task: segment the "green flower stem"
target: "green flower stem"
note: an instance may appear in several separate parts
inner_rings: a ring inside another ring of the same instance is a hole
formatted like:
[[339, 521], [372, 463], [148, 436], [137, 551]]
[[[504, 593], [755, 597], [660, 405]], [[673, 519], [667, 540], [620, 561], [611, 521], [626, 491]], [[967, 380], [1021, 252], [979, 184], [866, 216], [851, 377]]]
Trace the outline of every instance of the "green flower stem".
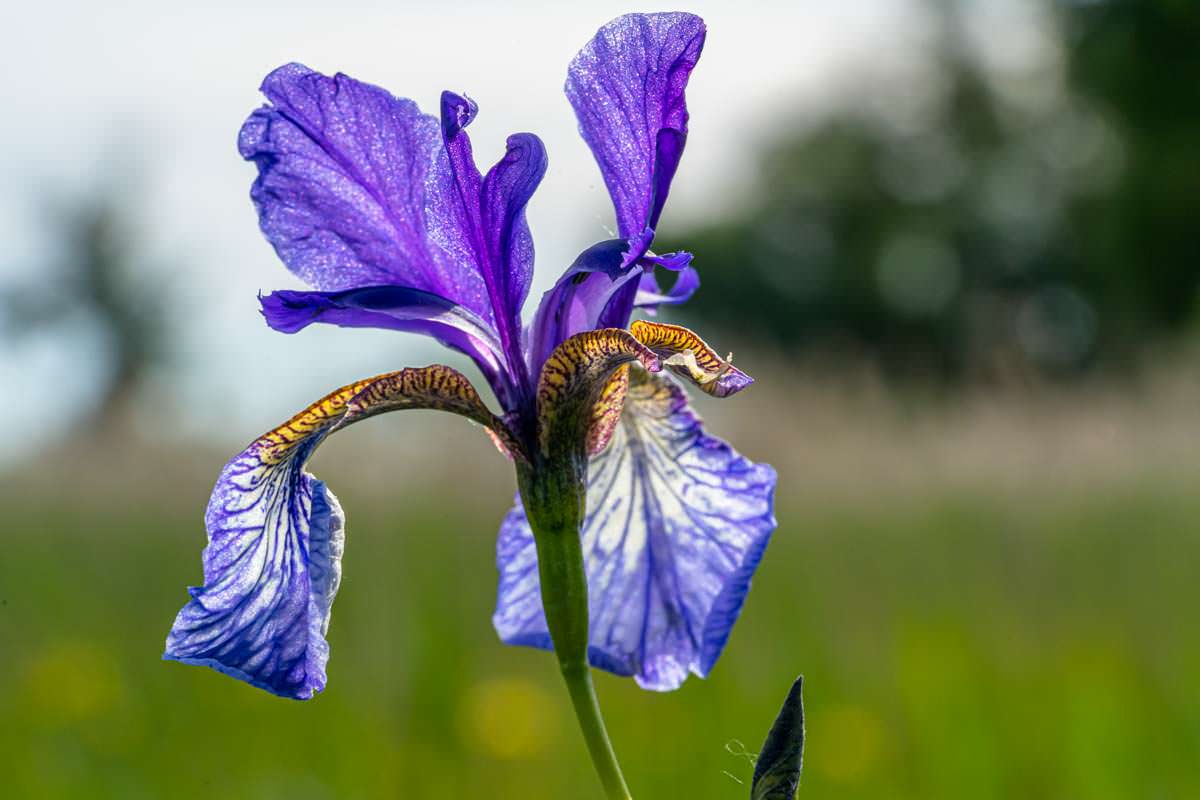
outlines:
[[632, 800], [604, 725], [587, 660], [588, 632], [588, 595], [580, 537], [580, 525], [583, 519], [585, 492], [577, 464], [573, 462], [518, 466], [518, 480], [523, 501], [536, 543], [543, 608], [556, 655], [592, 760], [609, 800]]
[[593, 762], [609, 800], [633, 800], [619, 767], [615, 752], [608, 736], [594, 689], [589, 667], [585, 664], [569, 672], [565, 667], [562, 672], [568, 687], [579, 724], [583, 733]]

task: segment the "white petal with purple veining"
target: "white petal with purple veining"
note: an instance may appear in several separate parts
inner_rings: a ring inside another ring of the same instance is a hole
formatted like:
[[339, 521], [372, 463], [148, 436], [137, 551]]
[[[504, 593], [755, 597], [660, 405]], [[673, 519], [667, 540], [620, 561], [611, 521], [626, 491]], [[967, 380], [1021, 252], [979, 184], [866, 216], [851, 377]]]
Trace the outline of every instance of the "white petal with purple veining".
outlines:
[[466, 377], [448, 367], [436, 365], [399, 371], [361, 380], [336, 390], [259, 438], [226, 465], [216, 483], [205, 518], [209, 542], [203, 553], [204, 585], [190, 589], [191, 599], [178, 615], [168, 636], [164, 658], [210, 667], [273, 693], [304, 700], [323, 690], [329, 648], [325, 638], [333, 599], [339, 585], [345, 518], [334, 495], [303, 467], [314, 449], [331, 433], [377, 414], [404, 409], [436, 409], [460, 414], [488, 428], [499, 446], [514, 457], [522, 457], [519, 443], [501, 420], [491, 414]]
[[340, 561], [343, 545], [344, 516], [336, 499], [320, 480], [303, 471], [303, 461], [323, 436], [317, 436], [276, 463], [260, 440], [230, 462], [219, 477], [206, 514], [209, 544], [204, 553], [204, 586], [191, 589], [192, 599], [180, 612], [168, 638], [165, 657], [186, 663], [205, 665], [282, 696], [305, 699], [324, 689], [328, 647], [325, 638], [332, 602], [340, 580]]
[[[590, 460], [587, 499], [588, 510], [581, 533], [589, 588], [590, 632], [589, 658], [593, 665], [623, 675], [633, 675], [644, 689], [668, 690], [679, 687], [690, 672], [704, 677], [716, 662], [740, 610], [753, 574], [774, 528], [773, 499], [776, 476], [771, 466], [750, 462], [720, 440], [705, 433], [681, 388], [669, 379], [640, 373], [631, 385], [622, 419], [607, 449]], [[502, 523], [497, 558], [501, 578], [494, 622], [498, 634], [507, 643], [547, 648], [551, 646], [542, 610], [533, 537], [519, 502]]]

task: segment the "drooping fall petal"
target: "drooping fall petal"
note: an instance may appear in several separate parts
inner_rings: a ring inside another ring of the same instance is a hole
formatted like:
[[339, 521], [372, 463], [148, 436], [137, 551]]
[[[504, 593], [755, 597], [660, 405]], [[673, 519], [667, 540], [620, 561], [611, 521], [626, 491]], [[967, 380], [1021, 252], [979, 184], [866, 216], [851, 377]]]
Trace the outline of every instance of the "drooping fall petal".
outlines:
[[[705, 677], [718, 659], [741, 608], [753, 574], [775, 526], [773, 503], [775, 472], [769, 465], [752, 463], [722, 441], [706, 433], [681, 389], [670, 379], [634, 369], [623, 414], [606, 449], [591, 458], [588, 471], [587, 511], [581, 534], [589, 589], [590, 636], [589, 659], [593, 665], [621, 675], [632, 675], [644, 689], [667, 690], [678, 688], [690, 673]], [[552, 647], [542, 611], [535, 542], [519, 501], [502, 523], [496, 556], [501, 581], [493, 624], [505, 643], [546, 648]]]
[[204, 583], [189, 590], [192, 599], [179, 613], [168, 636], [164, 658], [207, 666], [282, 696], [306, 700], [325, 687], [328, 647], [325, 637], [332, 603], [340, 581], [345, 518], [333, 493], [303, 468], [310, 455], [330, 433], [374, 414], [405, 408], [433, 408], [461, 414], [491, 429], [512, 450], [520, 449], [505, 426], [486, 408], [467, 379], [449, 367], [436, 366], [395, 372], [350, 384], [321, 399], [279, 427], [260, 437], [227, 464], [217, 481], [205, 516], [209, 542], [203, 553]]

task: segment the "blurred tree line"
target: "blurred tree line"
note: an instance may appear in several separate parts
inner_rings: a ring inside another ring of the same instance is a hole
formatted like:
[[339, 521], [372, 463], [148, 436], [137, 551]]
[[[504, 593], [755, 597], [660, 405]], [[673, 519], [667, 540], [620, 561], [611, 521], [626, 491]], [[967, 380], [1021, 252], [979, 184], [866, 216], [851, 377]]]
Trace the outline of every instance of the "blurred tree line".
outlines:
[[972, 17], [976, 4], [945, 1], [929, 6], [936, 30], [933, 49], [934, 101], [924, 114], [912, 114], [913, 94], [890, 87], [868, 103], [856, 95], [811, 128], [788, 124], [761, 158], [761, 175], [750, 201], [719, 224], [674, 233], [671, 243], [695, 252], [704, 285], [686, 311], [738, 333], [768, 339], [791, 351], [855, 352], [876, 359], [890, 375], [985, 379], [1028, 369], [1069, 376], [1098, 363], [1129, 364], [1141, 347], [1183, 331], [1195, 315], [1200, 271], [1197, 201], [1200, 196], [1200, 3], [1190, 0], [1147, 0], [1135, 2], [1078, 2], [1044, 7], [1033, 35], [1045, 40], [1016, 69], [988, 51], [1005, 45], [1005, 34]]
[[104, 435], [114, 423], [126, 423], [134, 412], [135, 396], [153, 370], [167, 362], [171, 323], [167, 310], [170, 305], [166, 278], [153, 279], [147, 271], [137, 269], [142, 245], [123, 187], [113, 181], [69, 199], [50, 199], [45, 215], [55, 240], [55, 249], [26, 281], [10, 282], [0, 288], [0, 335], [12, 342], [43, 335], [70, 342], [71, 332], [81, 328], [102, 345], [102, 364], [92, 365], [98, 384], [89, 391], [86, 404], [73, 422], [77, 434]]

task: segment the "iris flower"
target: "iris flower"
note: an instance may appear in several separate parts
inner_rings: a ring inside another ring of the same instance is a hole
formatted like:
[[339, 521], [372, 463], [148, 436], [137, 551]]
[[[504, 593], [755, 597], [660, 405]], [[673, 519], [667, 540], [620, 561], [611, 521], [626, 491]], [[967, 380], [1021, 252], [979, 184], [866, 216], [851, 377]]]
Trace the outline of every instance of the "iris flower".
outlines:
[[[565, 89], [615, 207], [618, 237], [587, 247], [541, 300], [528, 327], [521, 322], [535, 257], [525, 209], [548, 167], [544, 145], [533, 133], [511, 135], [503, 158], [481, 175], [466, 131], [478, 109], [467, 96], [443, 92], [438, 118], [422, 113], [414, 102], [341, 74], [329, 78], [296, 63], [277, 68], [261, 84], [268, 103], [252, 113], [239, 131], [239, 150], [259, 171], [250, 192], [263, 232], [289, 270], [313, 289], [276, 291], [259, 299], [268, 325], [289, 334], [316, 323], [423, 333], [474, 360], [500, 410], [491, 410], [467, 377], [445, 365], [403, 369], [338, 388], [252, 443], [223, 468], [207, 508], [203, 587], [193, 587], [168, 636], [165, 657], [218, 670], [278, 695], [305, 700], [325, 688], [330, 610], [341, 576], [345, 515], [331, 490], [304, 469], [309, 456], [329, 435], [382, 412], [417, 408], [450, 411], [482, 425], [516, 468], [519, 496], [499, 528], [499, 590], [493, 625], [503, 642], [555, 650], [582, 721], [594, 704], [587, 664], [634, 679], [648, 690], [676, 689], [690, 673], [707, 676], [726, 642], [773, 528], [774, 470], [746, 459], [704, 429], [680, 384], [723, 398], [745, 388], [752, 380], [686, 328], [631, 318], [636, 310], [685, 301], [699, 284], [689, 253], [656, 254], [650, 249], [687, 137], [686, 85], [704, 44], [705, 23], [689, 13], [625, 15], [604, 26], [571, 63]], [[584, 727], [590, 746], [607, 746], [598, 713]], [[661, 288], [658, 271], [675, 272], [669, 289]]]

